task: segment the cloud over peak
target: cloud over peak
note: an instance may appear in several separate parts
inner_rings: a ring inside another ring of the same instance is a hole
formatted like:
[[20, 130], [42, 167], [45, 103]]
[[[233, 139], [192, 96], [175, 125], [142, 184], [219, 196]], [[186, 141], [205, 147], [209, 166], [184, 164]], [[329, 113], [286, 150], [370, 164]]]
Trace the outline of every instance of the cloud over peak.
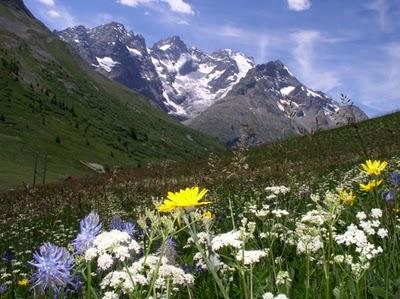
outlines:
[[308, 9], [311, 7], [311, 3], [310, 0], [287, 0], [288, 6], [290, 10], [299, 11], [303, 11]]
[[[189, 4], [183, 0], [117, 0], [117, 4], [118, 3], [132, 7], [135, 7], [142, 4], [147, 4], [164, 2], [165, 3], [169, 6], [170, 10], [177, 13], [185, 14], [194, 15], [194, 12], [190, 4]], [[42, 0], [45, 1], [52, 1], [50, 0]]]

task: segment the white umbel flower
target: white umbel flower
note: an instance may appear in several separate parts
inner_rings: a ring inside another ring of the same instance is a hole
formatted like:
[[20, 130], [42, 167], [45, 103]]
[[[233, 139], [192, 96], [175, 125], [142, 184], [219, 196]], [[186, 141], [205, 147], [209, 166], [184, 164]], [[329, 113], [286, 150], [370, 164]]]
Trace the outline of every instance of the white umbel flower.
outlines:
[[246, 251], [239, 251], [236, 256], [236, 259], [241, 262], [243, 261], [243, 264], [248, 265], [258, 263], [261, 259], [267, 255], [267, 253], [266, 251], [256, 250], [250, 250]]
[[241, 233], [240, 231], [230, 231], [230, 232], [218, 235], [213, 238], [211, 242], [211, 246], [214, 251], [218, 251], [220, 249], [224, 247], [228, 247], [229, 246], [237, 249], [241, 248], [243, 243], [240, 239]]

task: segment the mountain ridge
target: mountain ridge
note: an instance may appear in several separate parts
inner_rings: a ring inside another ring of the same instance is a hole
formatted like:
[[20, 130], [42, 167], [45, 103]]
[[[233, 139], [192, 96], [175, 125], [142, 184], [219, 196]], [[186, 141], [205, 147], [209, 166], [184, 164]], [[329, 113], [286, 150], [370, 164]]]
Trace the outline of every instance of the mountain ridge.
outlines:
[[[126, 45], [130, 50], [130, 55], [146, 57], [142, 64], [155, 66], [151, 70], [151, 78], [145, 74], [141, 77], [148, 79], [142, 84], [147, 85], [154, 84], [158, 87], [153, 88], [153, 93], [158, 95], [158, 98], [150, 97], [161, 109], [185, 124], [194, 124], [197, 130], [206, 131], [195, 125], [205, 112], [222, 100], [250, 73], [257, 77], [258, 71], [266, 65], [271, 64], [279, 65], [279, 72], [267, 74], [280, 80], [289, 80], [280, 82], [281, 87], [277, 89], [281, 95], [281, 102], [278, 106], [279, 110], [284, 111], [284, 106], [289, 104], [285, 99], [291, 92], [292, 98], [298, 96], [303, 99], [306, 95], [316, 110], [326, 109], [320, 113], [328, 114], [320, 117], [324, 123], [319, 127], [324, 128], [331, 128], [343, 123], [343, 121], [336, 122], [327, 120], [329, 114], [338, 109], [340, 105], [321, 91], [315, 91], [302, 84], [290, 71], [288, 67], [279, 60], [257, 65], [252, 58], [241, 52], [230, 49], [221, 49], [210, 53], [206, 53], [195, 47], [188, 47], [182, 39], [177, 35], [162, 39], [154, 43], [151, 48], [146, 48], [144, 37], [140, 34], [141, 48], [131, 49]], [[96, 57], [98, 62], [92, 65], [100, 70], [105, 69], [102, 73], [132, 88], [122, 78], [114, 75], [120, 68], [135, 69], [135, 65], [123, 64], [124, 56], [113, 44], [113, 50], [109, 56]], [[81, 42], [76, 42], [75, 36], [77, 29], [69, 28], [62, 31], [57, 32], [60, 38], [72, 45], [81, 55], [85, 57], [85, 50]], [[115, 28], [126, 35], [136, 36], [132, 31], [128, 32], [122, 24], [114, 22], [88, 29], [84, 27], [86, 32], [99, 31], [102, 39], [110, 35], [102, 29], [108, 27]], [[309, 119], [305, 124], [303, 120], [297, 120], [297, 125], [306, 131], [310, 131], [314, 128]], [[357, 120], [365, 119], [366, 115], [357, 108]], [[100, 41], [95, 39], [96, 46], [92, 46], [95, 51]], [[295, 86], [301, 86], [304, 90], [294, 90]], [[132, 87], [137, 91], [144, 93], [138, 88]], [[113, 43], [109, 37], [107, 43]], [[328, 100], [331, 105], [324, 105]], [[270, 96], [268, 93], [263, 96]]]
[[[112, 22], [91, 28], [77, 26], [56, 32], [61, 39], [69, 44], [91, 65], [103, 74], [141, 93], [140, 86], [130, 86], [126, 78], [122, 73], [132, 68], [141, 69], [140, 65], [124, 64], [128, 60], [125, 49], [116, 47], [115, 42], [104, 28], [113, 27], [117, 28], [127, 36], [129, 35], [136, 41], [133, 45], [124, 44], [130, 53], [130, 61], [141, 57], [142, 65], [148, 65], [149, 73], [141, 73], [142, 78], [135, 78], [136, 81], [143, 81], [143, 86], [157, 85], [152, 96], [150, 96], [161, 109], [181, 121], [186, 120], [198, 114], [217, 100], [223, 97], [254, 65], [253, 59], [238, 51], [224, 49], [208, 54], [194, 47], [189, 48], [177, 35], [157, 41], [151, 48], [147, 48], [143, 36], [139, 42], [136, 34], [130, 30], [129, 33], [121, 23]], [[89, 34], [81, 40], [82, 35], [78, 34], [83, 30]], [[101, 31], [100, 38], [96, 38], [92, 32]], [[107, 43], [102, 42], [108, 37]]]

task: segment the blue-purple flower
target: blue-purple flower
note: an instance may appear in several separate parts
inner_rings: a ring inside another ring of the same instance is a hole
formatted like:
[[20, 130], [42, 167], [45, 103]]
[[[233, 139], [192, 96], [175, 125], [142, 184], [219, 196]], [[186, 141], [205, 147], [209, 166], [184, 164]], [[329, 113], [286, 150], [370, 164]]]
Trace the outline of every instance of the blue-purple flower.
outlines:
[[7, 292], [7, 286], [4, 284], [0, 284], [0, 295], [2, 295]]
[[389, 179], [392, 185], [396, 186], [400, 185], [400, 173], [395, 171], [391, 174]]
[[396, 194], [394, 190], [389, 190], [391, 191], [387, 191], [383, 193], [383, 197], [387, 204], [390, 208], [394, 207], [395, 201], [395, 196]]
[[40, 292], [44, 293], [49, 290], [50, 290], [57, 294], [63, 289], [72, 283], [72, 275], [73, 259], [66, 248], [56, 246], [50, 243], [44, 243], [34, 255], [33, 254], [34, 261], [30, 262], [31, 265], [36, 268], [36, 271], [32, 277], [31, 280], [33, 287], [39, 289]]
[[132, 238], [135, 238], [138, 233], [138, 231], [137, 227], [134, 223], [126, 221], [123, 221], [119, 215], [114, 215], [110, 223], [109, 228], [111, 230], [118, 230], [123, 232], [127, 232]]
[[172, 237], [168, 237], [165, 242], [164, 246], [164, 250], [163, 254], [164, 256], [167, 260], [169, 264], [175, 264], [175, 259], [177, 255], [176, 247], [176, 243]]
[[110, 232], [112, 230], [122, 230], [123, 222], [120, 216], [118, 215], [114, 215], [111, 220], [110, 223], [109, 228]]
[[80, 232], [77, 236], [73, 243], [78, 254], [82, 254], [93, 245], [93, 242], [96, 236], [101, 232], [102, 226], [99, 215], [95, 212], [91, 212], [90, 214], [80, 221]]
[[5, 262], [3, 263], [10, 264], [15, 257], [15, 256], [14, 252], [10, 249], [6, 249], [8, 250], [5, 250], [2, 256], [2, 260]]

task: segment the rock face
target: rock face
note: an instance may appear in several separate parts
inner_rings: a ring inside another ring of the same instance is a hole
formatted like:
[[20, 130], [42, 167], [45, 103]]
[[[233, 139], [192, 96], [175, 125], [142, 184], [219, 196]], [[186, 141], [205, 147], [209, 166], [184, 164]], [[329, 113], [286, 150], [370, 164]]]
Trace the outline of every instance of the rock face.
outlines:
[[73, 27], [57, 33], [60, 38], [70, 44], [84, 60], [88, 62], [91, 66], [111, 79], [115, 80], [132, 89], [150, 98], [165, 111], [169, 110], [164, 104], [162, 85], [160, 80], [149, 55], [144, 38], [140, 35], [137, 35], [132, 32], [128, 32], [122, 24], [112, 22], [108, 24], [89, 29], [82, 26]]
[[208, 55], [196, 48], [189, 48], [176, 36], [156, 43], [153, 47], [150, 52], [152, 59], [163, 85], [164, 91], [163, 95], [167, 102], [171, 105], [171, 110], [170, 114], [186, 119], [192, 118], [226, 95], [229, 90], [243, 78], [250, 69], [254, 67], [254, 61], [242, 53], [226, 49]]
[[226, 97], [215, 103], [189, 122], [189, 126], [217, 137], [222, 141], [232, 146], [236, 145], [245, 130], [251, 133], [251, 142], [254, 144], [271, 142], [291, 136], [319, 129], [326, 129], [346, 124], [350, 121], [360, 121], [368, 118], [358, 107], [347, 105], [341, 105], [320, 91], [315, 91], [300, 83], [283, 63], [278, 60], [266, 64], [258, 65], [247, 73], [245, 77], [228, 93]]
[[222, 141], [234, 146], [245, 128], [252, 131], [254, 144], [274, 141], [282, 138], [315, 130], [331, 128], [345, 124], [350, 120], [359, 121], [368, 118], [358, 107], [341, 105], [322, 92], [313, 90], [299, 82], [284, 64], [278, 60], [255, 66], [253, 59], [240, 52], [229, 49], [224, 49], [208, 54], [194, 47], [189, 48], [177, 35], [157, 42], [151, 48], [147, 48], [144, 38], [140, 35], [127, 31], [123, 25], [115, 22], [89, 29], [79, 25], [56, 33], [60, 38], [70, 44], [84, 60], [101, 73], [150, 98], [154, 104], [173, 117], [198, 130], [217, 137]]
[[63, 40], [71, 45], [83, 59], [103, 74], [150, 98], [167, 113], [180, 120], [186, 120], [195, 116], [221, 98], [246, 75], [247, 71], [254, 67], [253, 59], [242, 53], [227, 49], [218, 51], [209, 55], [195, 48], [188, 48], [180, 38], [176, 36], [157, 42], [151, 49], [147, 48], [143, 37], [132, 32], [128, 32], [122, 24], [113, 22], [90, 29], [80, 26], [66, 29], [55, 33]]

